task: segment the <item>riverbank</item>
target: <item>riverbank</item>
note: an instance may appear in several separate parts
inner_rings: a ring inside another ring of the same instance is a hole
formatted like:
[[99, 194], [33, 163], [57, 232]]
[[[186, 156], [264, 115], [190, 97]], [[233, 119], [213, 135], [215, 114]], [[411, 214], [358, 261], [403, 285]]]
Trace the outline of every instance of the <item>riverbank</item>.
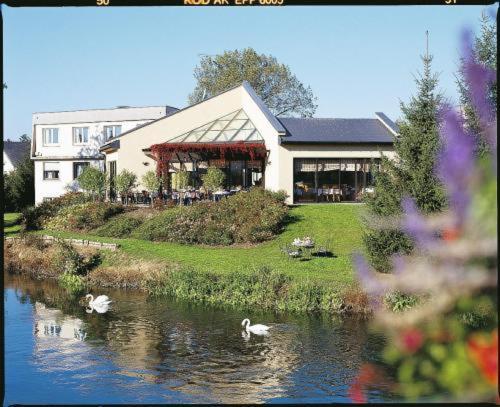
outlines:
[[[291, 220], [280, 235], [270, 241], [256, 245], [220, 247], [191, 246], [164, 242], [158, 243], [134, 239], [111, 239], [80, 233], [44, 230], [39, 232], [63, 238], [73, 238], [120, 244], [120, 249], [112, 253], [102, 253], [102, 262], [85, 276], [87, 284], [142, 289], [152, 294], [174, 296], [186, 300], [238, 307], [254, 307], [292, 311], [369, 312], [365, 295], [360, 292], [355, 281], [351, 259], [352, 252], [362, 250], [361, 227], [359, 220], [360, 205], [329, 204], [303, 206], [291, 208]], [[283, 246], [291, 243], [294, 238], [309, 236], [319, 242], [329, 243], [331, 257], [311, 257], [304, 260], [290, 259], [280, 251]], [[24, 260], [49, 257], [46, 252], [36, 253], [37, 248], [12, 245], [5, 253], [5, 260], [19, 258], [19, 253], [27, 252], [32, 254], [22, 256]], [[26, 269], [37, 266], [15, 261], [11, 268]]]

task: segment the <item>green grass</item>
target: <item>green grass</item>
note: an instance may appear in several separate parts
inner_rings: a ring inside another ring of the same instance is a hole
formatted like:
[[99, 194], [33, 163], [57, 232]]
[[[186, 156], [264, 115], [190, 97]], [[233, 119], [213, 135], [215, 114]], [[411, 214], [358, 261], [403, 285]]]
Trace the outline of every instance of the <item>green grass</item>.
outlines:
[[4, 236], [13, 236], [19, 233], [20, 229], [21, 229], [20, 222], [20, 213], [4, 213]]
[[[295, 280], [302, 281], [333, 283], [340, 287], [354, 283], [354, 276], [351, 258], [354, 251], [362, 251], [362, 226], [359, 219], [359, 214], [363, 206], [355, 204], [318, 204], [293, 207], [290, 212], [293, 219], [286, 227], [283, 233], [273, 240], [258, 245], [242, 247], [209, 247], [191, 246], [172, 243], [161, 243], [132, 239], [119, 239], [105, 238], [89, 234], [55, 231], [45, 231], [39, 232], [61, 237], [83, 238], [95, 241], [119, 243], [123, 251], [133, 256], [146, 259], [162, 259], [192, 267], [200, 271], [209, 271], [218, 273], [249, 272], [264, 264], [274, 270], [284, 272]], [[295, 237], [310, 236], [320, 243], [330, 238], [334, 258], [325, 258], [313, 257], [310, 261], [290, 260], [280, 252], [280, 247], [291, 243]]]

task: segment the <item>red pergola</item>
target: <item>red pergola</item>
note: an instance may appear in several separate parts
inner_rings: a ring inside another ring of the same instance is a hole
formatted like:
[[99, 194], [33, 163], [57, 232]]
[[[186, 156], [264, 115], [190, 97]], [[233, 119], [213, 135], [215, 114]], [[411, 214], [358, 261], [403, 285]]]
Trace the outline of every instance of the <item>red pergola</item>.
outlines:
[[265, 160], [267, 156], [267, 151], [264, 142], [228, 142], [188, 143], [184, 142], [176, 143], [166, 143], [151, 145], [150, 150], [157, 163], [157, 172], [158, 176], [163, 177], [168, 190], [169, 171], [168, 170], [170, 162], [173, 161], [173, 157], [180, 161], [179, 153], [183, 153], [190, 156], [190, 153], [196, 154], [198, 160], [222, 159], [235, 160], [249, 159], [262, 161], [262, 168], [265, 168]]
[[152, 145], [150, 149], [153, 154], [156, 158], [157, 164], [157, 171], [159, 175], [164, 174], [164, 171], [168, 166], [173, 156], [179, 153], [197, 153], [204, 160], [217, 158], [234, 159], [240, 159], [248, 157], [252, 160], [265, 160], [267, 153], [266, 148], [264, 143], [230, 142], [213, 142], [209, 143], [165, 143]]

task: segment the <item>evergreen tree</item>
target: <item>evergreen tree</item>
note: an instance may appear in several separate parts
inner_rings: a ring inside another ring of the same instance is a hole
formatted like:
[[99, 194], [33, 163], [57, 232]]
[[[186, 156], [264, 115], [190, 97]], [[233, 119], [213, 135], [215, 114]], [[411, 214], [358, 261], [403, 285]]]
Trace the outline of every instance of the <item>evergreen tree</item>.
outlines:
[[422, 56], [424, 71], [416, 80], [418, 92], [407, 104], [401, 103], [403, 118], [399, 123], [399, 134], [394, 143], [394, 148], [397, 155], [396, 160], [382, 159], [381, 168], [375, 175], [375, 195], [366, 199], [369, 216], [365, 221], [367, 227], [364, 238], [366, 249], [373, 266], [380, 271], [388, 271], [391, 265], [389, 264], [390, 256], [397, 253], [409, 253], [412, 249], [412, 241], [396, 226], [392, 229], [388, 228], [380, 229], [377, 224], [376, 217], [395, 216], [401, 213], [401, 202], [403, 197], [408, 196], [412, 197], [421, 211], [425, 213], [440, 211], [445, 204], [444, 192], [440, 183], [434, 173], [436, 155], [440, 146], [438, 126], [438, 111], [442, 102], [442, 96], [437, 92], [438, 76], [431, 71], [432, 56]]
[[[470, 96], [470, 90], [469, 85], [465, 78], [465, 62], [462, 58], [460, 68], [457, 77], [457, 84], [460, 96], [460, 103], [464, 115], [466, 127], [471, 135], [475, 138], [477, 147], [478, 154], [481, 155], [488, 151], [488, 144], [483, 138], [481, 134], [481, 127]], [[497, 42], [496, 37], [497, 31], [495, 21], [491, 21], [487, 14], [483, 12], [480, 20], [481, 26], [481, 34], [475, 38], [473, 51], [473, 56], [477, 61], [496, 71], [497, 63]], [[497, 84], [495, 82], [491, 84], [489, 95], [491, 102], [492, 109], [496, 109], [497, 99]]]
[[28, 153], [26, 156], [20, 161], [12, 172], [4, 175], [4, 188], [5, 210], [16, 211], [20, 211], [26, 207], [34, 204], [34, 164]]

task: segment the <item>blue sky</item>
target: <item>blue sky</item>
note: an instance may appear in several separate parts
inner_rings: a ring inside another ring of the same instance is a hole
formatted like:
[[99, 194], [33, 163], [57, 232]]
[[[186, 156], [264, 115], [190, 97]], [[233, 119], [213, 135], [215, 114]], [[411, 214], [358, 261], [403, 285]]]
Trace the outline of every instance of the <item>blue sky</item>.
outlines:
[[421, 68], [420, 55], [425, 52], [425, 29], [430, 31], [430, 51], [434, 56], [434, 68], [440, 75], [440, 88], [451, 100], [456, 100], [455, 74], [458, 63], [460, 29], [467, 26], [477, 30], [479, 16], [484, 8], [477, 6], [321, 7], [248, 7], [212, 8], [195, 7], [102, 8], [11, 8], [2, 5], [4, 28], [4, 80], [8, 86], [4, 93], [4, 139], [16, 139], [23, 133], [31, 134], [31, 116], [33, 112], [108, 107], [120, 105], [140, 106], [157, 105], [186, 106], [188, 95], [195, 86], [193, 70], [199, 60], [199, 54], [216, 54], [227, 50], [251, 46], [261, 53], [272, 54], [281, 62], [288, 64], [302, 82], [311, 86], [318, 99], [317, 117], [373, 117], [374, 111], [383, 111], [394, 120], [400, 117], [399, 101], [406, 101], [415, 90], [414, 76]]

